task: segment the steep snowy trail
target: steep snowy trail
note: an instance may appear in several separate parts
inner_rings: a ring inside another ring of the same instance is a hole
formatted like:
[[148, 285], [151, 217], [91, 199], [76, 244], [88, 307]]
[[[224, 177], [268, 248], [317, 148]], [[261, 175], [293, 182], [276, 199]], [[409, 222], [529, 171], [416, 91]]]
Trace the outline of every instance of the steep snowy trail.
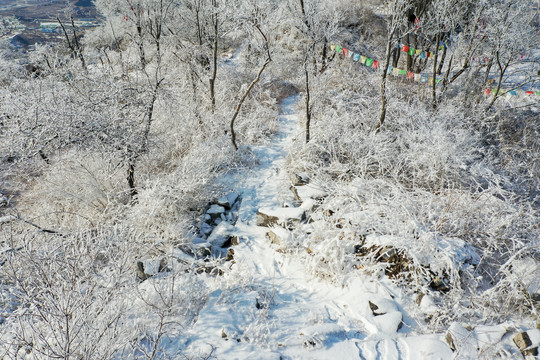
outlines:
[[[186, 330], [184, 340], [180, 346], [189, 354], [204, 354], [214, 347], [214, 355], [220, 359], [376, 359], [423, 358], [417, 353], [412, 357], [406, 340], [397, 340], [396, 326], [401, 322], [402, 314], [386, 289], [380, 283], [352, 279], [345, 287], [338, 287], [317, 278], [307, 272], [300, 256], [289, 253], [282, 253], [264, 237], [269, 228], [256, 226], [256, 212], [262, 207], [281, 207], [283, 198], [288, 196], [290, 184], [284, 168], [288, 150], [299, 127], [296, 109], [297, 97], [290, 97], [284, 101], [280, 118], [280, 132], [271, 144], [253, 149], [261, 164], [244, 179], [228, 179], [227, 182], [236, 181], [236, 190], [242, 197], [234, 232], [240, 237], [240, 244], [234, 247], [234, 262], [222, 277], [208, 280], [210, 287], [214, 289], [193, 326]], [[438, 349], [451, 351], [438, 338], [414, 337], [425, 345], [427, 351], [434, 350], [438, 358], [446, 358], [447, 353]], [[368, 300], [388, 305], [388, 313], [375, 317], [370, 309]], [[407, 329], [399, 335], [406, 335]]]

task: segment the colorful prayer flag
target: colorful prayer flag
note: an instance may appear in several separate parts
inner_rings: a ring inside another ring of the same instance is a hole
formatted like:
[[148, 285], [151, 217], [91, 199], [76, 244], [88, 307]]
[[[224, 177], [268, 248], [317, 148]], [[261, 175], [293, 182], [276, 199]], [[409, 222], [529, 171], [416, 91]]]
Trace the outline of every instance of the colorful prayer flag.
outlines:
[[421, 50], [416, 49], [415, 51], [415, 55], [418, 56], [421, 54]]
[[390, 64], [387, 71], [387, 74], [391, 74], [393, 70], [393, 68]]
[[407, 71], [405, 70], [400, 70], [400, 75], [406, 75], [407, 73]]
[[490, 95], [491, 93], [491, 89], [486, 89], [484, 92], [485, 95]]
[[539, 96], [540, 96], [540, 91], [535, 91], [535, 94]]
[[353, 57], [353, 61], [358, 62], [360, 59], [360, 55], [356, 53], [355, 53]]
[[338, 54], [341, 54], [342, 48], [342, 47], [338, 45], [335, 49]]
[[421, 74], [415, 74], [414, 77], [414, 81], [419, 82], [421, 81]]
[[374, 61], [373, 59], [369, 58], [367, 58], [366, 63], [365, 65], [369, 67], [371, 67]]
[[428, 76], [424, 74], [422, 74], [421, 77], [421, 82], [423, 83], [427, 83], [428, 81]]
[[526, 93], [528, 96], [533, 95], [534, 95], [534, 91], [526, 91]]
[[330, 47], [332, 51], [335, 51], [336, 47], [335, 45], [331, 45]]
[[397, 68], [393, 68], [393, 75], [395, 76], [399, 76], [401, 72], [401, 69]]
[[374, 61], [372, 66], [374, 69], [378, 69], [380, 64], [378, 61]]
[[360, 56], [360, 63], [365, 64], [367, 59], [365, 56]]
[[343, 55], [346, 56], [347, 56], [348, 50], [349, 49], [343, 48], [342, 51]]
[[426, 52], [425, 51], [421, 51], [420, 56], [421, 59], [425, 59], [426, 57]]
[[409, 49], [410, 49], [409, 46], [404, 45], [402, 49], [402, 51], [408, 53]]
[[518, 95], [517, 92], [518, 91], [512, 90], [508, 92], [510, 93], [509, 94], [514, 96]]
[[428, 77], [428, 83], [429, 85], [433, 85], [434, 80], [433, 77]]
[[415, 50], [414, 48], [410, 48], [408, 51], [408, 55], [412, 56], [413, 54], [414, 56]]
[[352, 58], [354, 53], [353, 51], [348, 51], [347, 57], [350, 58]]
[[424, 52], [426, 53], [426, 58], [429, 58], [431, 53], [428, 51]]
[[406, 78], [409, 79], [414, 79], [414, 73], [412, 72], [406, 72]]

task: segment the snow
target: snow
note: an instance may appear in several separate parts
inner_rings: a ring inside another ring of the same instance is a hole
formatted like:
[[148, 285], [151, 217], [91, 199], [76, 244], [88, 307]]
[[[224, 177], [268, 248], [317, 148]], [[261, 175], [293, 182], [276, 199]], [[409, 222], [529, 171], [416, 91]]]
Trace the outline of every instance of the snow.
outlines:
[[[242, 200], [238, 209], [238, 219], [235, 226], [221, 222], [207, 240], [214, 243], [216, 237], [234, 234], [243, 240], [235, 248], [234, 262], [222, 277], [206, 279], [209, 288], [214, 288], [193, 325], [184, 331], [178, 344], [187, 354], [197, 354], [210, 345], [215, 347], [215, 356], [220, 359], [357, 359], [361, 358], [372, 359], [451, 359], [452, 353], [440, 335], [419, 336], [397, 330], [408, 318], [390, 294], [387, 285], [358, 277], [351, 277], [342, 284], [334, 284], [315, 276], [306, 269], [304, 258], [308, 253], [280, 252], [266, 237], [267, 231], [273, 231], [288, 242], [294, 240], [290, 232], [280, 227], [268, 228], [256, 226], [255, 218], [258, 210], [279, 217], [300, 217], [304, 208], [282, 208], [283, 203], [292, 195], [287, 189], [288, 177], [284, 170], [287, 151], [296, 132], [298, 120], [294, 109], [297, 97], [285, 99], [281, 120], [281, 131], [272, 144], [251, 149], [260, 158], [260, 165], [249, 174], [229, 174], [221, 180], [225, 184], [236, 185], [233, 191], [241, 195]], [[323, 191], [319, 187], [304, 187], [306, 198], [323, 196]], [[375, 315], [370, 307], [370, 301], [380, 307]]]
[[303, 186], [298, 186], [296, 189], [301, 200], [304, 201], [308, 199], [320, 199], [327, 195], [326, 191], [319, 186], [314, 184], [308, 184]]

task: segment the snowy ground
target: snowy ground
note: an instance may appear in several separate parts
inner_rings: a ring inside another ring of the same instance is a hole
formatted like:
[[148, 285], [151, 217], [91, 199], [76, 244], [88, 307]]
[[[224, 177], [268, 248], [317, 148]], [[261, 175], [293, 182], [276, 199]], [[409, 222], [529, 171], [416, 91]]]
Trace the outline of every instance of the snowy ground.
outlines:
[[[240, 236], [240, 244], [234, 247], [234, 263], [223, 277], [209, 278], [209, 286], [214, 289], [193, 326], [185, 331], [180, 346], [188, 354], [203, 354], [215, 347], [214, 355], [220, 359], [435, 359], [450, 359], [453, 354], [441, 335], [411, 335], [414, 326], [399, 304], [399, 294], [392, 293], [393, 285], [356, 278], [350, 279], [344, 287], [337, 287], [306, 272], [301, 256], [282, 252], [265, 237], [268, 228], [256, 226], [255, 215], [259, 208], [281, 207], [288, 196], [290, 182], [284, 170], [287, 151], [299, 127], [295, 106], [298, 98], [292, 97], [285, 100], [280, 121], [281, 131], [271, 144], [253, 149], [260, 160], [260, 166], [243, 179], [231, 177], [222, 180], [237, 184], [235, 190], [243, 196], [234, 232]], [[378, 305], [380, 315], [374, 315], [368, 300]]]

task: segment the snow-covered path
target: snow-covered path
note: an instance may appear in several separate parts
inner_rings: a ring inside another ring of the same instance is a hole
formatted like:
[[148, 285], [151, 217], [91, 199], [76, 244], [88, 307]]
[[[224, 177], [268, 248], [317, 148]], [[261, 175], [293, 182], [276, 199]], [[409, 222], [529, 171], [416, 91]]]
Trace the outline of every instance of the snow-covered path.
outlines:
[[[299, 127], [296, 111], [296, 96], [284, 100], [280, 121], [281, 131], [271, 144], [254, 149], [261, 165], [244, 179], [227, 179], [226, 182], [236, 182], [236, 190], [242, 197], [234, 233], [240, 236], [240, 244], [234, 247], [234, 262], [224, 276], [215, 278], [212, 285], [214, 289], [194, 325], [186, 331], [182, 347], [190, 354], [202, 354], [215, 347], [213, 355], [220, 359], [393, 359], [449, 358], [452, 353], [438, 336], [407, 337], [407, 319], [386, 288], [377, 282], [362, 281], [358, 278], [350, 280], [346, 286], [338, 287], [317, 278], [307, 272], [300, 256], [280, 252], [265, 236], [269, 228], [256, 226], [256, 211], [264, 207], [283, 207], [283, 199], [289, 198], [290, 183], [284, 170], [287, 152]], [[378, 303], [385, 314], [374, 316], [367, 300]], [[398, 337], [396, 330], [403, 317], [405, 324]]]

